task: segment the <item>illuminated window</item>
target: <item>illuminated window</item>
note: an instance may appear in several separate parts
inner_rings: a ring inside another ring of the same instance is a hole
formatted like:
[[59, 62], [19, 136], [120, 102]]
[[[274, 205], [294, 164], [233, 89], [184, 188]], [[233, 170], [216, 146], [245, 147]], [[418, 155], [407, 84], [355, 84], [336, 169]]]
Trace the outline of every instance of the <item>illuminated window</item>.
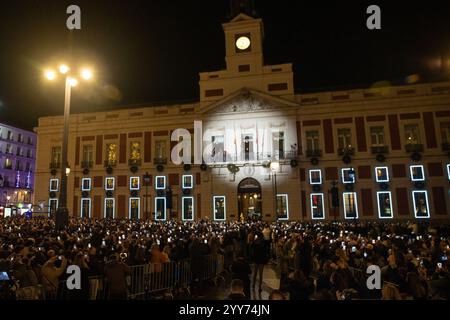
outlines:
[[241, 147], [241, 154], [243, 157], [242, 161], [247, 161], [254, 160], [253, 141], [254, 143], [253, 134], [242, 134], [241, 139], [242, 142]]
[[213, 163], [218, 162], [226, 162], [226, 159], [224, 145], [224, 136], [222, 135], [211, 136], [211, 142], [212, 146], [211, 153], [211, 159]]
[[82, 191], [90, 191], [91, 189], [91, 178], [82, 178]]
[[52, 164], [57, 165], [59, 165], [61, 162], [61, 147], [59, 146], [53, 146], [51, 150], [51, 160]]
[[343, 202], [345, 219], [357, 219], [358, 217], [358, 210], [356, 193], [354, 192], [344, 192], [343, 195]]
[[322, 184], [322, 180], [321, 171], [320, 169], [316, 169], [312, 170], [309, 170], [309, 178], [310, 184]]
[[56, 192], [58, 191], [58, 187], [59, 181], [58, 179], [50, 179], [50, 186], [49, 191]]
[[5, 160], [4, 169], [12, 169], [12, 163], [11, 159], [7, 158]]
[[162, 190], [166, 189], [166, 177], [164, 176], [156, 176], [155, 179], [155, 188], [158, 190]]
[[323, 219], [325, 218], [324, 209], [324, 205], [323, 200], [324, 196], [323, 193], [313, 193], [310, 195], [311, 207], [311, 213], [312, 219]]
[[404, 127], [406, 142], [406, 144], [420, 144], [419, 126], [417, 124], [414, 124], [410, 125], [405, 125]]
[[277, 159], [275, 160], [284, 159], [284, 146], [285, 136], [283, 131], [279, 131], [275, 132], [272, 132], [272, 159]]
[[381, 126], [378, 126], [374, 127], [370, 127], [371, 141], [371, 145], [374, 146], [384, 146], [385, 142], [384, 137], [384, 128]]
[[214, 196], [213, 198], [214, 218], [215, 221], [222, 221], [226, 220], [226, 205], [225, 196]]
[[276, 212], [278, 220], [288, 220], [289, 218], [288, 198], [288, 194], [277, 194], [276, 199]]
[[106, 145], [106, 158], [108, 165], [114, 166], [116, 165], [117, 157], [117, 144], [111, 143], [110, 143]]
[[115, 178], [113, 177], [106, 177], [105, 180], [105, 190], [109, 191], [113, 191], [115, 188]]
[[343, 168], [342, 170], [341, 168], [342, 183], [346, 184], [349, 183], [355, 183], [355, 170], [352, 168]]
[[132, 219], [139, 219], [140, 217], [140, 198], [134, 197], [136, 198], [129, 198], [129, 218]]
[[138, 177], [130, 177], [130, 190], [139, 190], [140, 188], [140, 178]]
[[428, 201], [428, 196], [427, 191], [412, 191], [413, 200], [415, 216], [417, 218], [429, 218], [430, 216], [429, 206]]
[[104, 203], [104, 218], [109, 219], [113, 219], [115, 215], [115, 199], [113, 198], [105, 198]]
[[56, 198], [50, 198], [49, 201], [49, 217], [50, 215], [53, 216], [56, 212], [56, 211], [58, 208], [58, 199]]
[[391, 196], [391, 192], [389, 191], [378, 191], [377, 194], [377, 202], [378, 208], [379, 218], [393, 218], [393, 214]]
[[164, 197], [155, 197], [155, 220], [160, 221], [165, 221], [166, 219], [166, 209], [167, 211], [166, 204], [166, 198]]
[[193, 221], [194, 219], [194, 197], [182, 197], [182, 220], [185, 221]]
[[183, 175], [182, 178], [182, 188], [186, 189], [190, 189], [193, 188], [193, 176], [191, 175]]
[[318, 150], [320, 149], [319, 144], [319, 132], [315, 130], [313, 131], [306, 131], [305, 136], [306, 134], [306, 140], [307, 150], [313, 151]]
[[155, 143], [155, 150], [156, 158], [158, 159], [162, 159], [166, 158], [166, 141], [164, 140], [156, 140]]
[[410, 166], [410, 176], [412, 181], [423, 181], [425, 180], [424, 169], [423, 165], [414, 165]]
[[337, 129], [338, 143], [338, 148], [341, 149], [350, 148], [352, 147], [351, 134], [351, 129], [347, 128]]
[[375, 167], [375, 174], [376, 182], [389, 182], [389, 178], [388, 167]]
[[88, 144], [90, 145], [83, 145], [83, 162], [85, 162], [88, 166], [89, 164], [89, 163], [93, 162], [93, 145], [92, 145]]
[[130, 160], [136, 160], [134, 161], [141, 160], [141, 151], [140, 142], [134, 141], [130, 143]]
[[82, 198], [81, 201], [81, 218], [90, 218], [91, 214], [91, 199], [89, 198]]

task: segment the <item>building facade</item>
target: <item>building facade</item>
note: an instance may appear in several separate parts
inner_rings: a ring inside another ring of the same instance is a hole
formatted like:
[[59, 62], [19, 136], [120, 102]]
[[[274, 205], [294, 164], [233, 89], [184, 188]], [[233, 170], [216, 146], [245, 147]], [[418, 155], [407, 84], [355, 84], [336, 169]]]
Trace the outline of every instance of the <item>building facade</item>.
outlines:
[[[185, 220], [207, 218], [214, 220], [230, 220], [253, 218], [266, 220], [357, 219], [448, 219], [450, 204], [449, 182], [450, 176], [450, 83], [439, 83], [302, 94], [294, 93], [292, 64], [264, 65], [263, 52], [263, 22], [242, 13], [223, 25], [226, 45], [226, 70], [200, 73], [200, 101], [196, 103], [146, 107], [71, 115], [70, 120], [69, 151], [68, 203], [71, 214], [86, 217], [150, 218], [163, 220], [173, 217]], [[38, 144], [36, 201], [48, 205], [53, 212], [58, 206], [63, 117], [42, 117], [36, 130], [39, 137]], [[190, 139], [192, 146], [179, 153], [175, 147], [181, 141], [186, 144]], [[172, 153], [184, 156], [184, 163], [178, 165]], [[185, 129], [183, 138], [178, 140], [179, 128]], [[201, 148], [204, 162], [196, 156]], [[188, 164], [189, 159], [197, 158], [195, 163]]]
[[31, 132], [0, 123], [0, 201], [1, 213], [7, 207], [27, 208], [33, 201], [33, 191], [35, 166], [36, 134]]

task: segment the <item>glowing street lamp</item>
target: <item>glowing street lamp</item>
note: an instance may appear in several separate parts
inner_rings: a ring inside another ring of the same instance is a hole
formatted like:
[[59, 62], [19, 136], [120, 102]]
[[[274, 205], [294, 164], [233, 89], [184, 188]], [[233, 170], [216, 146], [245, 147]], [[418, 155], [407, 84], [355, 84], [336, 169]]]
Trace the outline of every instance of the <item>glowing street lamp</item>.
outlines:
[[[62, 64], [58, 67], [59, 73], [65, 76], [65, 89], [64, 112], [63, 142], [62, 146], [61, 172], [61, 186], [59, 198], [59, 206], [56, 212], [56, 216], [62, 217], [63, 224], [67, 224], [69, 212], [67, 206], [67, 179], [71, 169], [68, 166], [67, 158], [68, 142], [68, 133], [70, 110], [71, 92], [71, 88], [77, 86], [78, 81], [71, 73], [71, 69], [67, 64]], [[80, 75], [85, 80], [91, 79], [93, 75], [92, 71], [88, 69], [83, 69]], [[44, 72], [46, 78], [49, 80], [55, 80], [57, 76], [57, 73], [50, 69]], [[58, 228], [63, 226], [57, 224]], [[56, 221], [59, 221], [58, 217]]]

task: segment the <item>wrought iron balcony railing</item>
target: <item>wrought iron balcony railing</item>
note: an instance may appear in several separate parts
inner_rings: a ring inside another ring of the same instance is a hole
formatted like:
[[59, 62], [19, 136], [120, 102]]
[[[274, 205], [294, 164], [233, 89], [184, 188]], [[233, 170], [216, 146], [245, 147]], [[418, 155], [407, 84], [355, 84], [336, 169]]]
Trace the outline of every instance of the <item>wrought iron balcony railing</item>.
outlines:
[[406, 152], [411, 153], [419, 152], [423, 152], [423, 144], [406, 144], [405, 147]]
[[386, 145], [382, 145], [384, 146], [372, 146], [371, 149], [372, 154], [384, 154], [389, 153], [389, 147]]
[[322, 150], [316, 149], [307, 149], [306, 152], [306, 156], [309, 157], [321, 157], [322, 155]]
[[338, 151], [338, 155], [354, 155], [354, 148], [352, 147], [345, 147], [343, 148], [339, 148]]
[[154, 164], [157, 165], [166, 165], [167, 163], [167, 158], [165, 157], [156, 157], [152, 160], [154, 160]]
[[140, 159], [129, 159], [128, 161], [128, 165], [131, 166], [141, 166], [142, 160]]
[[81, 161], [81, 168], [86, 169], [92, 168], [93, 166], [93, 161]]
[[115, 160], [105, 160], [104, 163], [104, 167], [115, 167], [117, 163], [117, 161]]

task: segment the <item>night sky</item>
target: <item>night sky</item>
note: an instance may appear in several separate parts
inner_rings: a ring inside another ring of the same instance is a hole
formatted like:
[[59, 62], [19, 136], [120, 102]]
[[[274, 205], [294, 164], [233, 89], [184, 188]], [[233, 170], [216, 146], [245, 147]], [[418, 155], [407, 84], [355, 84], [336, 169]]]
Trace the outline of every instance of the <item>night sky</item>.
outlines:
[[[80, 5], [82, 12], [82, 30], [74, 32], [73, 55], [79, 66], [89, 63], [96, 68], [96, 82], [76, 87], [72, 97], [72, 113], [112, 109], [117, 107], [194, 101], [198, 100], [198, 72], [224, 69], [224, 39], [221, 23], [229, 20], [230, 0], [139, 1], [129, 0], [48, 1], [44, 0], [0, 0], [0, 121], [32, 130], [40, 116], [63, 114], [63, 82], [49, 83], [42, 78], [42, 69], [63, 60], [66, 55], [68, 32], [66, 28], [66, 7], [71, 4]], [[344, 1], [256, 0], [257, 13], [265, 22], [265, 64], [293, 62], [294, 66], [296, 91], [305, 92], [375, 86], [381, 83], [401, 84], [408, 83], [408, 76], [418, 74], [420, 82], [450, 80], [450, 1], [370, 1]], [[382, 11], [382, 30], [371, 31], [366, 28], [366, 7], [371, 4], [378, 4]]]

